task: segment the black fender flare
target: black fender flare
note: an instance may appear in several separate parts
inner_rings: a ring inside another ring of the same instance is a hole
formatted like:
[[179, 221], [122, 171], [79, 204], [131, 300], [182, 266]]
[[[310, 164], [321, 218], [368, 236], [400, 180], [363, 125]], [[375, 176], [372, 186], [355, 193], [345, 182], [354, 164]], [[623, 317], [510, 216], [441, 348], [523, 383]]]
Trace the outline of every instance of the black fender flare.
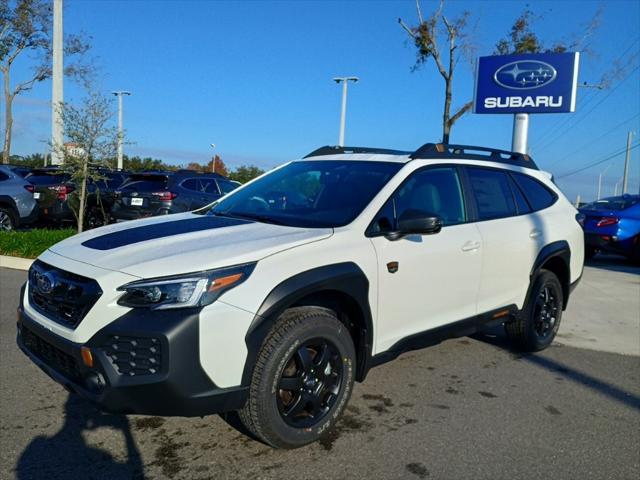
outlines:
[[566, 268], [566, 278], [559, 278], [563, 291], [563, 307], [566, 308], [570, 292], [571, 272], [570, 262], [571, 256], [571, 250], [567, 240], [560, 240], [548, 244], [542, 248], [537, 257], [530, 272], [530, 286], [527, 292], [527, 298], [529, 297], [530, 289], [533, 283], [535, 277], [545, 264], [551, 259], [555, 257], [560, 258], [563, 262]]
[[360, 311], [362, 324], [359, 329], [360, 341], [360, 348], [356, 346], [358, 357], [356, 379], [363, 380], [369, 367], [373, 340], [373, 323], [369, 301], [369, 282], [367, 277], [357, 264], [351, 262], [345, 262], [323, 266], [305, 271], [291, 277], [277, 285], [267, 296], [258, 310], [251, 324], [245, 337], [245, 342], [247, 346], [247, 356], [242, 377], [242, 386], [250, 385], [253, 371], [258, 353], [264, 340], [280, 315], [288, 308], [310, 295], [325, 292], [338, 292], [347, 296], [356, 304]]

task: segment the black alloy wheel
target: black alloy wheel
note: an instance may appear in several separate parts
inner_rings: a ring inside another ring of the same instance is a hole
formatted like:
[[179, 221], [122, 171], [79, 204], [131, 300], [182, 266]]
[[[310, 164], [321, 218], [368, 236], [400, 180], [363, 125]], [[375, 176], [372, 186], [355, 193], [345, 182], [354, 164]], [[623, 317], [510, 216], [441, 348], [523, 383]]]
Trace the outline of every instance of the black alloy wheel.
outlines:
[[552, 333], [557, 319], [558, 309], [558, 302], [553, 290], [549, 285], [545, 285], [540, 292], [536, 300], [533, 316], [534, 316], [534, 331], [540, 338], [545, 339]]
[[278, 409], [284, 421], [289, 425], [296, 428], [304, 428], [317, 424], [335, 405], [342, 382], [343, 363], [337, 347], [327, 339], [317, 338], [306, 342], [296, 350], [287, 363], [283, 371], [278, 385], [277, 400]]

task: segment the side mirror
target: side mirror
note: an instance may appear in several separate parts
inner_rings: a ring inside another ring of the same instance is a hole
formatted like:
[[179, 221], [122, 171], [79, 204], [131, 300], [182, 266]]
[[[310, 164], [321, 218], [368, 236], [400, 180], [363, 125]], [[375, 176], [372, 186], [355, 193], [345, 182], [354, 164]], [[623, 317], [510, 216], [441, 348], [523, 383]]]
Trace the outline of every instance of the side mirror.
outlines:
[[417, 210], [406, 210], [400, 217], [398, 221], [398, 227], [396, 231], [390, 232], [385, 236], [390, 240], [397, 240], [407, 235], [415, 234], [422, 235], [436, 234], [440, 231], [443, 225], [442, 219], [437, 215]]

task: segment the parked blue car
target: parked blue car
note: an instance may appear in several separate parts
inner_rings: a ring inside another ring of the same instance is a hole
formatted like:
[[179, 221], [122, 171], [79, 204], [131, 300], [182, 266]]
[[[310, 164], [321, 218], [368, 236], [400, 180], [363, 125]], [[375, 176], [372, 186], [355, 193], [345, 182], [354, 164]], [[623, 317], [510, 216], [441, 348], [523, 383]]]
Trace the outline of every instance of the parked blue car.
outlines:
[[579, 209], [585, 234], [585, 257], [590, 258], [599, 252], [608, 252], [622, 254], [637, 262], [640, 262], [640, 195], [626, 195], [601, 199], [586, 205]]

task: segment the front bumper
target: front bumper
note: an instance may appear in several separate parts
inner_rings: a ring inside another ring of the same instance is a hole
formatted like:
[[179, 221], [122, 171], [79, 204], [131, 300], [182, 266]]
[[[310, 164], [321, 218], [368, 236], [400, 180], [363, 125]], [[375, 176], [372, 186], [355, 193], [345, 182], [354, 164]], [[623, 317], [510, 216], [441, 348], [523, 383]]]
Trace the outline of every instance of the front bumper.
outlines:
[[[248, 394], [248, 387], [218, 388], [202, 369], [199, 359], [199, 309], [158, 311], [154, 312], [132, 310], [98, 332], [85, 344], [77, 344], [54, 334], [26, 315], [21, 305], [18, 311], [18, 326], [17, 342], [21, 350], [49, 376], [69, 390], [95, 403], [104, 410], [115, 413], [133, 413], [166, 416], [200, 416], [242, 409]], [[86, 366], [82, 358], [81, 347], [89, 347], [93, 360], [93, 367]]]

